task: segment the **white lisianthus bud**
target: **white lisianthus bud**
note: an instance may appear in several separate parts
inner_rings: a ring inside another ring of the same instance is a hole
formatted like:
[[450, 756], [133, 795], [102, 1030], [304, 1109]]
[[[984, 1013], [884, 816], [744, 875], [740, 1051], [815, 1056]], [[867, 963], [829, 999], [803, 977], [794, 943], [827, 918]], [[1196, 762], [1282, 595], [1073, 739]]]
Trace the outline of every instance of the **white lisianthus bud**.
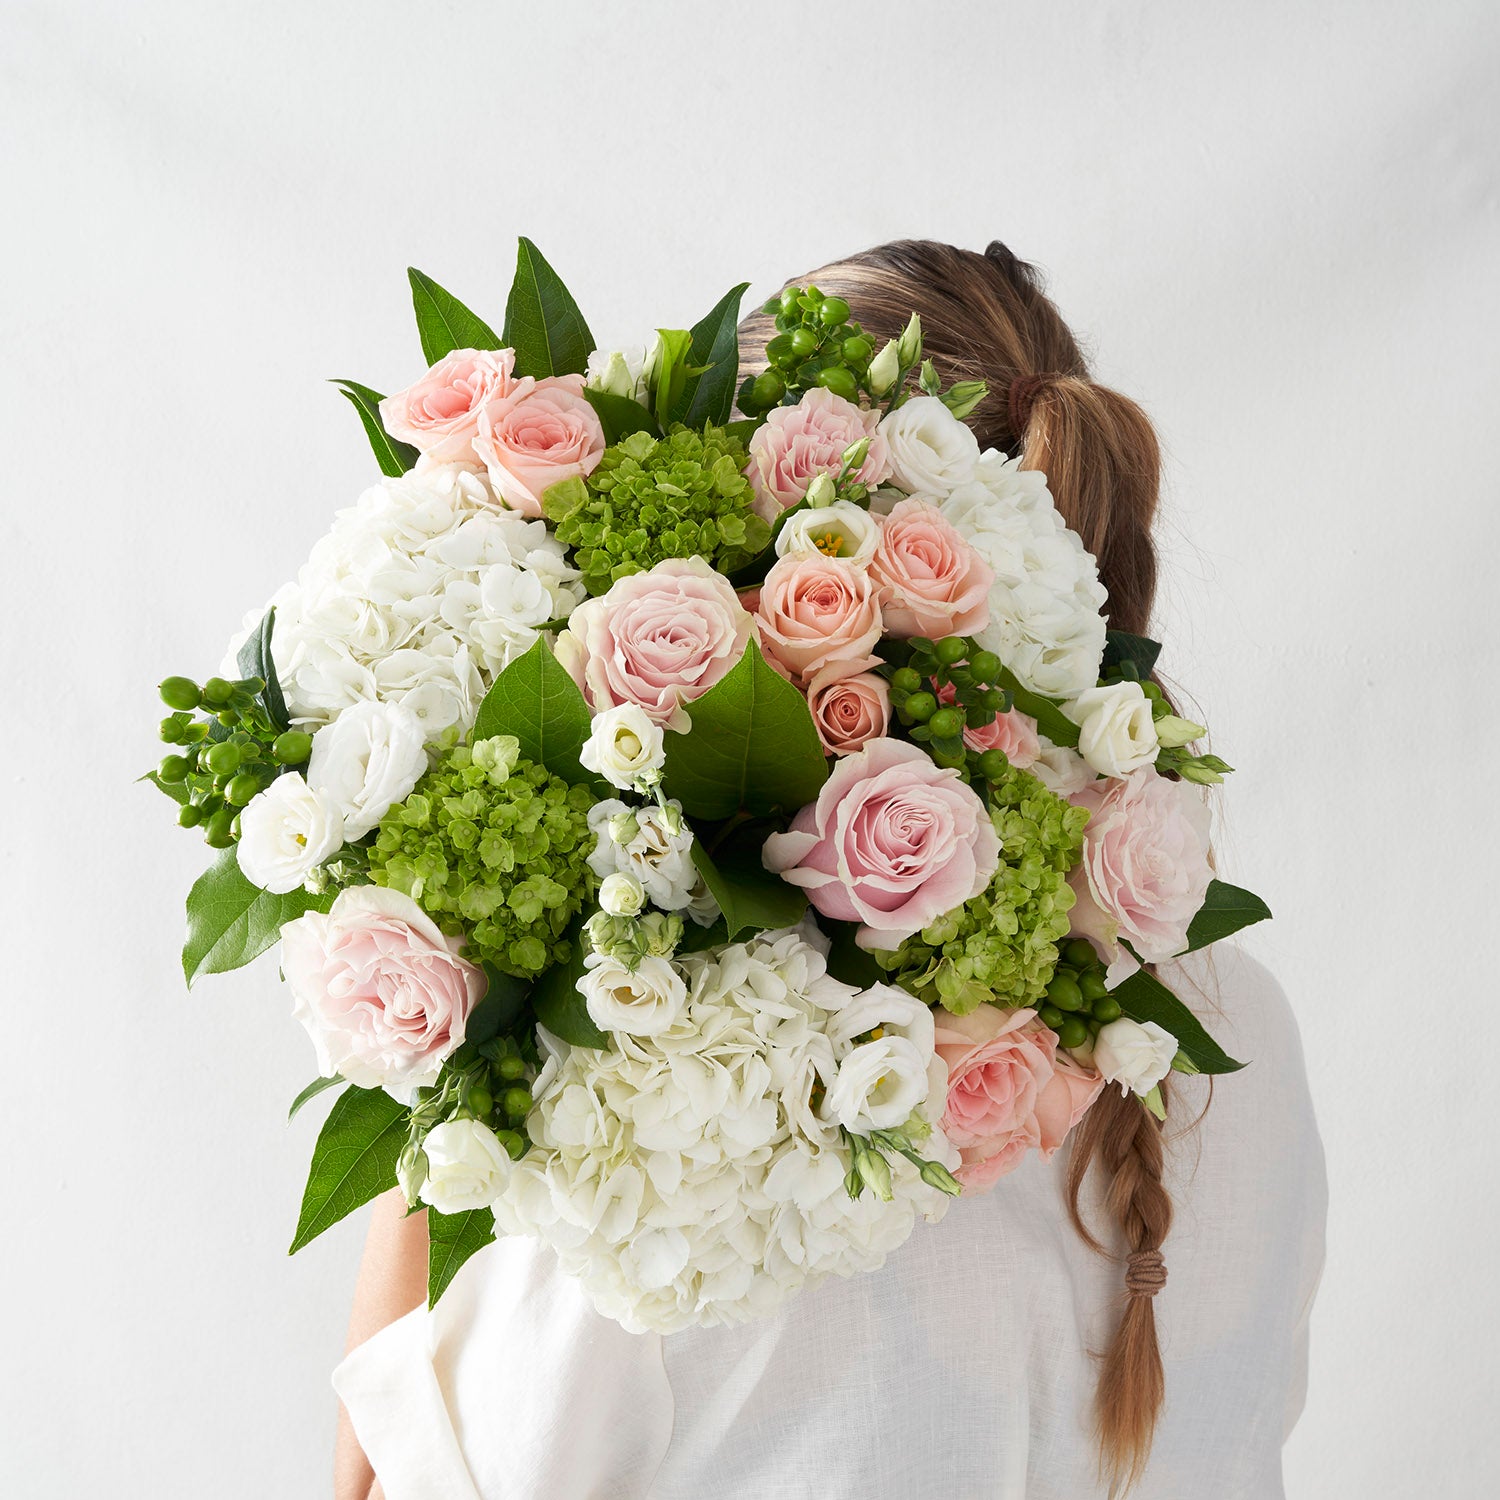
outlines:
[[622, 350], [606, 351], [598, 349], [589, 355], [586, 367], [585, 383], [587, 387], [601, 392], [643, 402], [647, 393], [647, 377], [648, 355], [644, 346], [635, 346]]
[[646, 894], [643, 884], [632, 875], [617, 872], [606, 877], [600, 886], [598, 898], [603, 911], [613, 916], [634, 917], [640, 913], [645, 904]]
[[427, 1175], [419, 1191], [420, 1200], [442, 1214], [459, 1213], [490, 1206], [503, 1191], [511, 1171], [511, 1159], [493, 1131], [475, 1119], [455, 1119], [438, 1125], [428, 1132], [421, 1145], [427, 1161]]
[[867, 372], [866, 381], [872, 394], [878, 399], [887, 395], [895, 386], [901, 367], [897, 340], [890, 340], [872, 360]]
[[858, 440], [845, 449], [841, 456], [841, 464], [852, 473], [858, 471], [864, 464], [872, 444], [872, 439], [869, 435]]
[[837, 497], [837, 493], [834, 480], [827, 472], [815, 476], [810, 483], [804, 497], [809, 507], [824, 507], [832, 504]]
[[1124, 681], [1087, 689], [1064, 708], [1067, 717], [1079, 726], [1079, 752], [1092, 769], [1108, 777], [1123, 777], [1155, 762], [1159, 746], [1150, 703], [1138, 681]]
[[841, 499], [830, 506], [790, 513], [776, 538], [775, 549], [778, 557], [819, 553], [862, 568], [866, 567], [874, 555], [879, 539], [879, 528], [875, 519], [859, 505]]
[[665, 754], [664, 731], [638, 704], [627, 703], [600, 713], [593, 720], [589, 736], [579, 753], [580, 764], [622, 790], [643, 790], [659, 780]]
[[923, 341], [920, 317], [914, 312], [910, 318], [898, 341], [898, 356], [902, 367], [909, 368], [917, 364], [922, 355]]
[[423, 728], [415, 716], [398, 703], [368, 699], [352, 706], [315, 734], [306, 775], [307, 783], [338, 809], [342, 817], [345, 841], [355, 841], [375, 827], [391, 806], [405, 799], [428, 767]]
[[898, 1128], [926, 1100], [929, 1084], [926, 1060], [915, 1043], [900, 1035], [887, 1035], [856, 1047], [840, 1062], [838, 1071], [824, 1098], [823, 1112], [853, 1133], [866, 1134], [872, 1130]]
[[600, 1029], [640, 1036], [655, 1036], [669, 1030], [687, 1005], [687, 988], [669, 960], [659, 957], [641, 957], [633, 970], [614, 958], [593, 954], [587, 962], [589, 967], [576, 986], [585, 999], [589, 1016]]
[[1096, 1038], [1093, 1056], [1094, 1065], [1108, 1082], [1120, 1084], [1122, 1091], [1145, 1096], [1168, 1074], [1178, 1046], [1176, 1039], [1155, 1022], [1139, 1023], [1125, 1016], [1102, 1026]]
[[1180, 748], [1205, 735], [1207, 731], [1205, 726], [1169, 714], [1153, 721], [1158, 743], [1162, 748]]
[[249, 802], [240, 815], [241, 833], [237, 852], [241, 871], [250, 882], [273, 894], [286, 894], [300, 887], [311, 873], [340, 849], [345, 841], [342, 816], [332, 801], [310, 787], [300, 773], [287, 773], [278, 778]]

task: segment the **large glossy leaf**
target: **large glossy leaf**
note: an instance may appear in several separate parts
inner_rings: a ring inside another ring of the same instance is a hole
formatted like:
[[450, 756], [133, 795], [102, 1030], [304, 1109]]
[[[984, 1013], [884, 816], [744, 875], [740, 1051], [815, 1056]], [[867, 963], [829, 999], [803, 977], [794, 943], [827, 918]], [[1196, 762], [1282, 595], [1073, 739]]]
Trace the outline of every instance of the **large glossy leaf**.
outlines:
[[396, 1163], [407, 1136], [408, 1110], [382, 1090], [349, 1087], [335, 1103], [316, 1143], [297, 1228], [289, 1253], [295, 1253], [335, 1223], [395, 1184]]
[[413, 306], [424, 356], [430, 366], [457, 349], [493, 350], [501, 347], [500, 340], [485, 322], [433, 280], [414, 268], [408, 268], [408, 275], [413, 297]]
[[304, 1106], [325, 1091], [344, 1083], [342, 1077], [336, 1074], [328, 1077], [318, 1077], [300, 1091], [290, 1106], [288, 1113], [288, 1122], [294, 1119]]
[[1250, 891], [1216, 880], [1211, 880], [1203, 904], [1188, 927], [1188, 951], [1194, 951], [1224, 938], [1248, 926], [1271, 917], [1270, 909], [1262, 899]]
[[1042, 734], [1058, 746], [1076, 747], [1079, 742], [1079, 728], [1064, 713], [1056, 702], [1025, 687], [1008, 668], [1002, 668], [997, 684], [1011, 693], [1014, 707], [1033, 718]]
[[757, 853], [748, 858], [744, 853], [719, 863], [709, 854], [701, 841], [695, 841], [691, 852], [694, 863], [721, 908], [729, 942], [736, 940], [740, 934], [790, 926], [800, 920], [808, 905], [805, 891], [788, 884], [762, 866]]
[[648, 409], [633, 399], [606, 392], [586, 388], [584, 394], [600, 419], [608, 443], [613, 444], [638, 431], [644, 431], [654, 436], [662, 435], [655, 418]]
[[187, 932], [182, 955], [184, 973], [190, 987], [200, 975], [227, 972], [242, 967], [278, 941], [282, 925], [312, 910], [327, 911], [334, 900], [332, 891], [316, 897], [301, 889], [282, 895], [271, 894], [252, 884], [240, 871], [234, 847], [221, 851], [212, 866], [193, 885], [187, 899]]
[[584, 973], [585, 941], [582, 935], [582, 920], [578, 919], [570, 928], [571, 956], [567, 962], [555, 965], [543, 974], [533, 989], [531, 999], [537, 1020], [550, 1031], [571, 1045], [599, 1048], [607, 1045], [608, 1037], [590, 1018], [585, 999], [577, 990], [577, 983]]
[[482, 739], [497, 735], [514, 735], [519, 741], [522, 756], [538, 763], [571, 784], [589, 783], [595, 779], [579, 764], [578, 753], [589, 733], [591, 717], [581, 691], [566, 670], [558, 663], [545, 640], [539, 637], [529, 650], [502, 670], [481, 704], [476, 717], [474, 739]]
[[1115, 668], [1125, 661], [1133, 662], [1140, 680], [1148, 679], [1153, 671], [1161, 650], [1161, 644], [1149, 638], [1111, 629], [1106, 635], [1106, 645], [1102, 661], [1102, 670]]
[[691, 366], [707, 367], [701, 375], [689, 376], [672, 415], [690, 427], [701, 427], [706, 423], [721, 425], [728, 421], [733, 409], [739, 362], [738, 355], [737, 325], [742, 298], [749, 284], [741, 283], [729, 291], [702, 320], [691, 329], [691, 346], [687, 359]]
[[428, 1307], [434, 1307], [458, 1270], [468, 1258], [495, 1239], [493, 1212], [488, 1207], [445, 1216], [429, 1209], [427, 1217], [429, 1242]]
[[420, 454], [414, 447], [391, 438], [384, 428], [379, 412], [379, 404], [385, 398], [370, 388], [346, 379], [332, 381], [357, 410], [382, 473], [388, 477], [398, 477], [413, 468]]
[[1139, 1022], [1155, 1022], [1175, 1037], [1183, 1051], [1201, 1073], [1220, 1074], [1239, 1070], [1244, 1064], [1228, 1056], [1212, 1038], [1192, 1011], [1148, 970], [1140, 969], [1110, 992], [1126, 1016]]
[[237, 655], [237, 666], [242, 678], [259, 677], [265, 685], [260, 696], [262, 704], [272, 722], [278, 730], [287, 730], [290, 722], [272, 651], [275, 610], [273, 605], [243, 643]]
[[515, 373], [539, 378], [585, 372], [588, 355], [594, 350], [594, 339], [570, 292], [531, 240], [523, 237], [519, 241], [517, 269], [507, 303], [503, 340], [505, 346], [515, 349]]
[[692, 728], [688, 734], [666, 734], [665, 786], [692, 817], [715, 820], [727, 818], [744, 809], [757, 817], [797, 809], [815, 799], [828, 774], [826, 759], [803, 694], [766, 664], [753, 638], [739, 663], [706, 694], [686, 706]]

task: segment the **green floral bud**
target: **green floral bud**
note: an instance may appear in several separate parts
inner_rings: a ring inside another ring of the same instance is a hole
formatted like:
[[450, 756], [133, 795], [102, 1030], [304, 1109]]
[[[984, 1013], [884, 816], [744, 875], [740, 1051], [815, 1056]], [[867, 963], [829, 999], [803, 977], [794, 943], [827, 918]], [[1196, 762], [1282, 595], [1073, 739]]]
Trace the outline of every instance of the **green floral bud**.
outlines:
[[611, 816], [607, 825], [609, 836], [612, 842], [622, 846], [630, 844], [639, 834], [639, 821], [633, 812], [627, 809], [625, 812]]
[[809, 508], [814, 509], [825, 508], [832, 505], [837, 498], [833, 477], [826, 473], [819, 473], [810, 483], [805, 496]]
[[962, 1186], [953, 1176], [945, 1166], [935, 1161], [923, 1161], [920, 1170], [921, 1180], [927, 1185], [937, 1189], [951, 1196], [960, 1196], [963, 1190]]
[[986, 385], [983, 381], [961, 381], [956, 383], [947, 391], [942, 393], [940, 397], [943, 403], [956, 418], [962, 420], [969, 416], [989, 392]]
[[898, 356], [901, 367], [909, 369], [917, 364], [921, 358], [923, 345], [922, 331], [920, 317], [914, 312], [898, 341]]
[[873, 439], [867, 436], [846, 447], [841, 456], [841, 464], [851, 473], [860, 469], [867, 459]]
[[871, 362], [866, 377], [866, 383], [875, 399], [882, 399], [895, 389], [901, 367], [898, 344], [897, 340], [890, 340]]
[[1205, 735], [1207, 731], [1205, 726], [1169, 714], [1155, 720], [1155, 727], [1158, 744], [1164, 748], [1180, 748]]
[[890, 1166], [882, 1155], [868, 1146], [859, 1145], [855, 1148], [854, 1167], [863, 1183], [871, 1189], [881, 1201], [891, 1202], [893, 1196]]

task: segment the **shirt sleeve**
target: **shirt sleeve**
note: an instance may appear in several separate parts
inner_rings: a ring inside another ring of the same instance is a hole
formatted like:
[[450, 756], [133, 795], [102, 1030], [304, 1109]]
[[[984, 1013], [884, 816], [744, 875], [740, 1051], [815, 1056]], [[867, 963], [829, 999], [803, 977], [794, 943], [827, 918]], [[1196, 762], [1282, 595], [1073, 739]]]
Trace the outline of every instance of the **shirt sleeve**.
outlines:
[[333, 1383], [389, 1500], [644, 1500], [665, 1455], [675, 1410], [657, 1335], [633, 1335], [593, 1311], [580, 1287], [560, 1272], [550, 1252], [530, 1241], [503, 1239], [468, 1260], [434, 1310], [417, 1309], [355, 1349], [334, 1373]]

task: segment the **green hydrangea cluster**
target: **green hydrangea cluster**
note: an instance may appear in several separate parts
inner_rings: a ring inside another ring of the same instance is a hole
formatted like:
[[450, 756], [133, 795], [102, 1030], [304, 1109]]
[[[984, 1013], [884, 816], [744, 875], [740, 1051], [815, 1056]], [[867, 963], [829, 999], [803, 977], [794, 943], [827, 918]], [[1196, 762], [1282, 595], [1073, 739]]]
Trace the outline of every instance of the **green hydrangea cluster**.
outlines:
[[448, 750], [403, 803], [393, 806], [383, 819], [369, 853], [370, 879], [413, 897], [444, 932], [466, 938], [465, 956], [527, 979], [570, 956], [563, 932], [593, 892], [594, 880], [586, 862], [595, 842], [587, 821], [593, 798], [585, 787], [571, 786], [535, 763], [519, 757], [519, 741], [507, 735]]
[[619, 578], [648, 568], [667, 558], [703, 556], [721, 572], [732, 572], [762, 551], [770, 541], [770, 526], [752, 509], [753, 491], [743, 472], [749, 458], [745, 445], [722, 428], [706, 425], [701, 431], [674, 424], [662, 439], [641, 431], [606, 449], [592, 475], [554, 486], [544, 498], [544, 514], [555, 523], [558, 539], [574, 550], [574, 560], [591, 595], [603, 593]]
[[1068, 873], [1078, 862], [1088, 813], [1055, 795], [1030, 773], [1011, 767], [993, 788], [992, 817], [1001, 841], [1000, 863], [991, 884], [979, 895], [905, 941], [899, 948], [872, 955], [905, 989], [931, 1004], [941, 1004], [956, 1015], [968, 1014], [984, 1001], [1019, 1007], [1039, 1001], [1058, 961], [1057, 941], [1066, 935], [1075, 895], [1066, 883]]

